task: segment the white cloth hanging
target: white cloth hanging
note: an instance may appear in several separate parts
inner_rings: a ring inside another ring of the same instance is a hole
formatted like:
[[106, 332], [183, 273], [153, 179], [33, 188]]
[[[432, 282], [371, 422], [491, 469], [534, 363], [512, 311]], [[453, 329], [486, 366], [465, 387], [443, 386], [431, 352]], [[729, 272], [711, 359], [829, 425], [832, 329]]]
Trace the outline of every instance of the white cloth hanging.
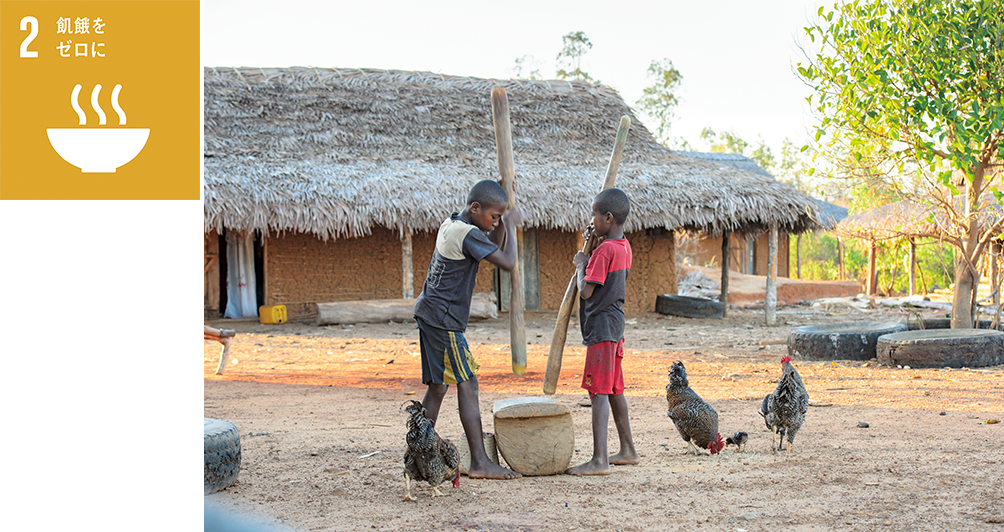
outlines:
[[258, 310], [256, 294], [256, 284], [254, 254], [254, 239], [253, 232], [247, 231], [234, 231], [226, 230], [227, 253], [227, 302], [224, 318], [258, 318]]

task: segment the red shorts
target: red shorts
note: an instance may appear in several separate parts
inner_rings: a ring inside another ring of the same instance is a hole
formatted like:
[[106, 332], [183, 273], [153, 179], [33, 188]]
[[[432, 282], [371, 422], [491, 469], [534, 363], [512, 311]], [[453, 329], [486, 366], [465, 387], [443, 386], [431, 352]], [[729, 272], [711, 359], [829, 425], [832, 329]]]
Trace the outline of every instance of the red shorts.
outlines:
[[622, 368], [623, 346], [624, 338], [617, 342], [605, 341], [587, 347], [586, 358], [581, 387], [588, 391], [591, 398], [596, 395], [619, 395], [623, 393], [624, 388]]

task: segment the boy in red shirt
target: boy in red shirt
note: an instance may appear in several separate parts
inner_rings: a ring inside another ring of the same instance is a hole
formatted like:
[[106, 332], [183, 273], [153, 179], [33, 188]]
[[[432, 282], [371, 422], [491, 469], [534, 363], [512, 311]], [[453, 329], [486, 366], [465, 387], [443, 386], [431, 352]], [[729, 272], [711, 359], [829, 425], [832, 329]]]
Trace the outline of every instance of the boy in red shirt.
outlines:
[[[638, 464], [639, 459], [633, 444], [628, 415], [628, 405], [623, 394], [624, 388], [621, 364], [623, 353], [624, 314], [622, 307], [625, 298], [626, 280], [632, 261], [631, 248], [622, 230], [631, 206], [626, 195], [621, 189], [611, 188], [599, 193], [593, 201], [592, 224], [594, 234], [604, 238], [590, 257], [579, 251], [573, 260], [577, 268], [577, 281], [580, 294], [580, 327], [587, 350], [582, 385], [589, 393], [592, 404], [593, 456], [590, 461], [568, 469], [566, 473], [574, 475], [604, 475], [610, 473], [610, 465]], [[621, 446], [618, 453], [607, 456], [607, 425], [612, 411]]]

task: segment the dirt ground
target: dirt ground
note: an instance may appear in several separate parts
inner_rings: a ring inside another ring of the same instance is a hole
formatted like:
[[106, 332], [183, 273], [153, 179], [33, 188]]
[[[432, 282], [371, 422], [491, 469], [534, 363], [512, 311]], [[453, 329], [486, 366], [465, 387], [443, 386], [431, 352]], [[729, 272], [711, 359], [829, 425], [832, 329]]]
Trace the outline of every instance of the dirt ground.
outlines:
[[[228, 321], [212, 324], [238, 330], [225, 376], [214, 375], [221, 346], [207, 340], [204, 355], [204, 416], [232, 421], [240, 430], [243, 462], [238, 482], [227, 490], [205, 497], [206, 502], [289, 530], [483, 530], [487, 531], [616, 530], [1004, 530], [1004, 423], [986, 424], [987, 419], [1004, 419], [1004, 367], [953, 370], [894, 368], [858, 361], [795, 361], [810, 396], [810, 408], [790, 456], [769, 452], [771, 437], [758, 414], [759, 401], [776, 386], [785, 345], [761, 345], [761, 341], [783, 339], [794, 326], [847, 321], [905, 321], [907, 312], [895, 309], [834, 315], [800, 305], [779, 310], [780, 327], [765, 328], [763, 311], [733, 309], [725, 320], [698, 320], [650, 315], [627, 320], [624, 367], [631, 422], [641, 464], [618, 467], [607, 477], [546, 476], [507, 481], [461, 479], [460, 488], [443, 485], [444, 497], [433, 499], [427, 484], [414, 489], [420, 502], [403, 502], [402, 462], [406, 416], [398, 410], [405, 400], [422, 398], [417, 332], [413, 323], [365, 324], [319, 327], [304, 322], [275, 325]], [[480, 365], [480, 406], [486, 430], [492, 431], [491, 407], [498, 399], [539, 395], [554, 319], [553, 314], [527, 315], [528, 371], [518, 378], [511, 373], [508, 318], [472, 323], [466, 335]], [[723, 438], [740, 429], [750, 433], [746, 453], [731, 447], [716, 456], [691, 456], [667, 416], [664, 392], [669, 364], [677, 359], [685, 362], [692, 387], [718, 411]], [[584, 351], [576, 324], [571, 326], [556, 400], [571, 407], [577, 444], [573, 465], [591, 457], [590, 409], [579, 405], [587, 397], [579, 387]], [[456, 442], [461, 434], [455, 391], [449, 392], [436, 429]], [[616, 433], [611, 420], [611, 451], [616, 450]]]

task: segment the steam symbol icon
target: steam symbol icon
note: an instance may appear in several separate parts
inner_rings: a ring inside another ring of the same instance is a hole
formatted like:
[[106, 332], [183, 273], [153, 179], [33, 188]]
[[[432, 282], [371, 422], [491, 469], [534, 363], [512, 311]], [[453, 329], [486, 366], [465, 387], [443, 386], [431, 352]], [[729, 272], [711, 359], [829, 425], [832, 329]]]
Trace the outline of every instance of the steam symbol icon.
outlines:
[[[47, 128], [47, 133], [49, 141], [54, 150], [67, 162], [81, 169], [81, 173], [115, 173], [116, 169], [126, 164], [135, 158], [145, 146], [150, 132], [150, 128], [81, 128]], [[97, 100], [103, 86], [97, 83], [92, 90], [90, 101], [93, 111], [98, 115], [98, 126], [107, 126], [107, 116]], [[112, 89], [111, 101], [113, 110], [118, 117], [118, 126], [126, 126], [127, 117], [118, 100], [123, 85], [118, 84]], [[71, 94], [70, 102], [79, 119], [78, 126], [86, 126], [87, 118], [77, 99], [83, 86], [76, 84]]]

